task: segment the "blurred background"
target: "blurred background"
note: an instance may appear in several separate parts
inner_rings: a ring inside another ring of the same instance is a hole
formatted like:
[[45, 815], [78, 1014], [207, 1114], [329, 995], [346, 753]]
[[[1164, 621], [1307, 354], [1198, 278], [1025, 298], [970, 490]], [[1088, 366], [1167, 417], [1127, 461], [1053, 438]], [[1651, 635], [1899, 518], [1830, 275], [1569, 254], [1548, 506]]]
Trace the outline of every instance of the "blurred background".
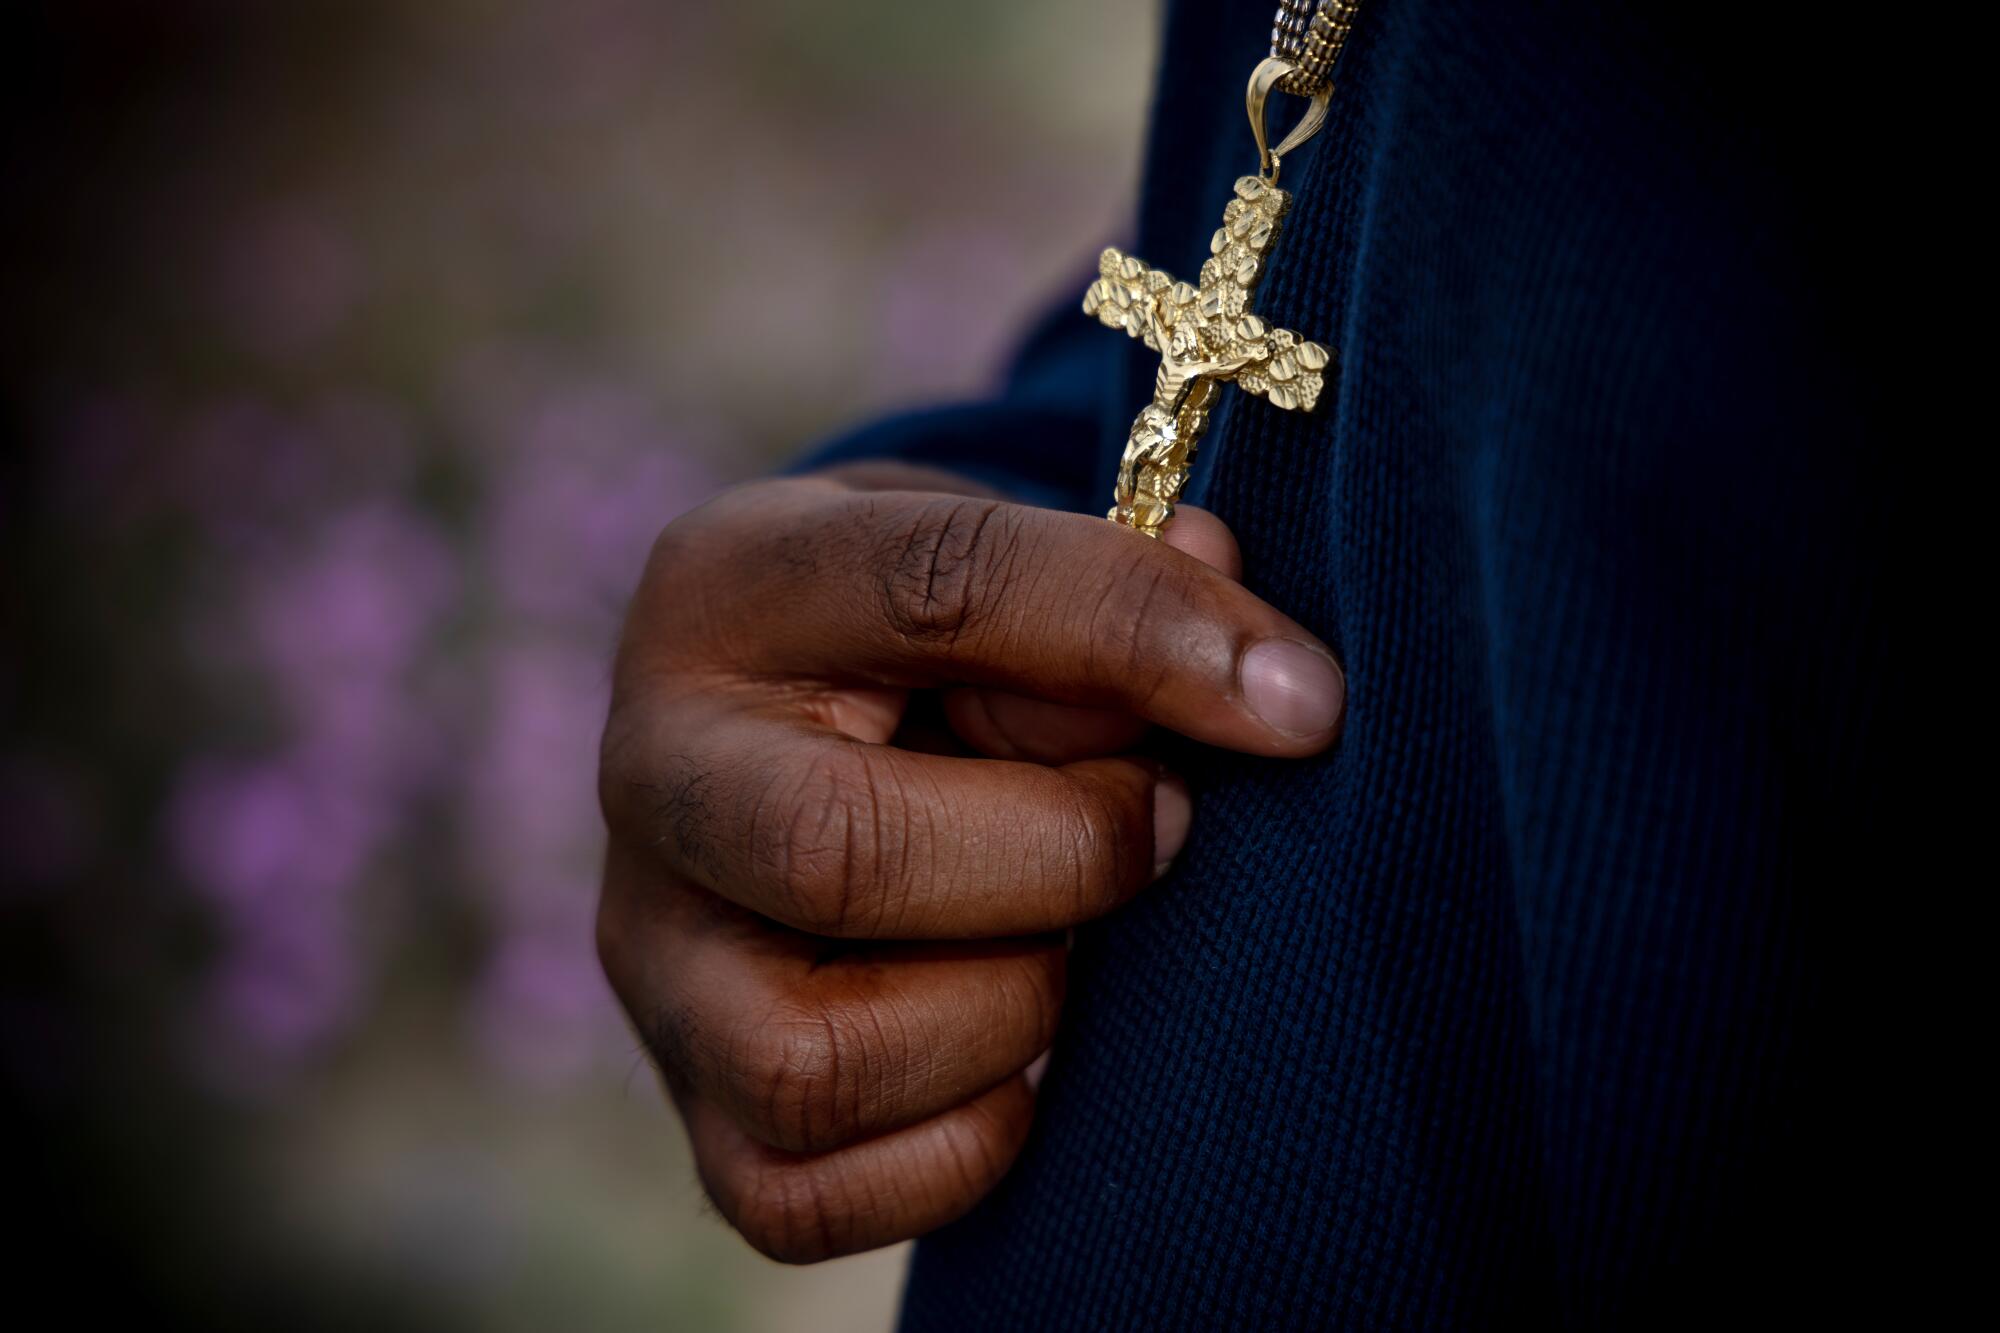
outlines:
[[1080, 291], [1098, 246], [1119, 233], [1135, 179], [1155, 21], [1150, 0], [962, 5], [923, 0], [488, 0], [70, 3], [17, 10], [5, 62], [5, 455], [0, 490], [6, 657], [0, 665], [0, 1053], [17, 1160], [8, 1197], [32, 1236], [9, 1267], [32, 1282], [81, 1256], [87, 1280], [62, 1285], [70, 1314], [147, 1311], [156, 1326], [531, 1329], [882, 1329], [905, 1261], [900, 1250], [800, 1271], [765, 1263], [704, 1211], [680, 1133], [599, 978], [590, 938], [598, 855], [593, 760], [615, 622], [652, 534], [679, 511], [860, 415], [980, 392], [1032, 310]]

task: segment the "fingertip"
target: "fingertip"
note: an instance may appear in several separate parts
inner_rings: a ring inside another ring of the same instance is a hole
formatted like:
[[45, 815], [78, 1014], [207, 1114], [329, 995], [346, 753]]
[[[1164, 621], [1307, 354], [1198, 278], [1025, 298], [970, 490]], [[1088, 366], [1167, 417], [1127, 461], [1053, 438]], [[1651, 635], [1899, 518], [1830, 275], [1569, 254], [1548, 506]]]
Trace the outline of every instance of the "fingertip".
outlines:
[[1043, 1051], [1021, 1074], [1031, 1092], [1038, 1092], [1052, 1060], [1053, 1048]]
[[1184, 846], [1191, 826], [1192, 809], [1190, 792], [1186, 782], [1177, 775], [1164, 772], [1155, 785], [1153, 814], [1154, 864], [1153, 878], [1157, 880], [1165, 875]]
[[1344, 712], [1345, 676], [1331, 654], [1320, 648], [1286, 638], [1270, 638], [1257, 643], [1244, 654], [1239, 670], [1242, 698], [1259, 720], [1294, 744], [1306, 743], [1312, 753], [1332, 742]]

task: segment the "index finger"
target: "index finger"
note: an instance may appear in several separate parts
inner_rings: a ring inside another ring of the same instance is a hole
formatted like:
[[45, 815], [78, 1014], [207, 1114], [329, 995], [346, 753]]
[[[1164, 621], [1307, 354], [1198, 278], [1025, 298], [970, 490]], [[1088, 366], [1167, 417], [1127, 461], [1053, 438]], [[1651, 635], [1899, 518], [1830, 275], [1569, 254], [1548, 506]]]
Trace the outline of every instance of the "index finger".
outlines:
[[[991, 688], [963, 687], [943, 692], [943, 708], [954, 734], [976, 752], [988, 757], [1058, 763], [1131, 750], [1150, 728], [1145, 720], [1123, 711], [1074, 707]], [[1224, 521], [1194, 505], [1179, 505], [1159, 540], [1196, 558], [1238, 583], [1244, 581], [1240, 546]]]
[[843, 493], [831, 504], [822, 485], [803, 483], [780, 506], [759, 509], [762, 540], [737, 545], [732, 575], [751, 589], [731, 610], [730, 639], [745, 652], [741, 665], [754, 673], [901, 685], [987, 684], [1062, 703], [1126, 710], [1207, 744], [1258, 754], [1303, 757], [1333, 742], [1344, 703], [1344, 678], [1329, 649], [1309, 631], [1202, 561], [1105, 521], [976, 497], [909, 492]]

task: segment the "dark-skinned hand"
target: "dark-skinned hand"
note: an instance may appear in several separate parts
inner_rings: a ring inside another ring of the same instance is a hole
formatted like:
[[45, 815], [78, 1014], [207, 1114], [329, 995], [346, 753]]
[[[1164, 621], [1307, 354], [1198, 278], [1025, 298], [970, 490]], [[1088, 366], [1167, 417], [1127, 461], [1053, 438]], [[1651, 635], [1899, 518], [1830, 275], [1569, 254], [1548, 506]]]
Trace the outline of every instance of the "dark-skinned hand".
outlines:
[[[1052, 1043], [1063, 995], [1067, 929], [1116, 909], [1166, 870], [1188, 834], [1187, 788], [1153, 761], [1125, 753], [1152, 724], [1204, 743], [1279, 760], [1313, 755], [1333, 743], [1344, 697], [1340, 672], [1320, 641], [1242, 587], [1236, 542], [1214, 516], [1184, 506], [1158, 542], [1098, 519], [1009, 503], [964, 480], [918, 468], [871, 466], [743, 486], [672, 523], [658, 538], [630, 610], [618, 655], [599, 783], [610, 839], [597, 932], [603, 966], [684, 1119], [702, 1183], [725, 1218], [766, 1255], [808, 1263], [912, 1238], [960, 1216], [999, 1181], [1023, 1145], [1036, 1096], [1026, 1070]], [[912, 739], [912, 697], [946, 719], [955, 745]]]

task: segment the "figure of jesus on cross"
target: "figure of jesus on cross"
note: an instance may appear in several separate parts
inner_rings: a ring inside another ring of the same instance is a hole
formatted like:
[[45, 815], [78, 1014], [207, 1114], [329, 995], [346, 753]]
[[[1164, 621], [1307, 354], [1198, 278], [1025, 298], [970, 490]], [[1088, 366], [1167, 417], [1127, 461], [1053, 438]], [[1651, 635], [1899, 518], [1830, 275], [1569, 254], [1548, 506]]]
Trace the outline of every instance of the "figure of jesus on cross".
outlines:
[[1171, 517], [1221, 382], [1230, 381], [1282, 408], [1310, 411], [1317, 401], [1330, 355], [1326, 348], [1287, 329], [1273, 329], [1247, 308], [1290, 201], [1289, 195], [1255, 174], [1238, 179], [1196, 288], [1111, 247], [1101, 253], [1098, 278], [1085, 294], [1083, 309], [1109, 327], [1121, 328], [1161, 355], [1154, 396], [1134, 420], [1121, 461], [1114, 506], [1106, 517], [1154, 537]]

